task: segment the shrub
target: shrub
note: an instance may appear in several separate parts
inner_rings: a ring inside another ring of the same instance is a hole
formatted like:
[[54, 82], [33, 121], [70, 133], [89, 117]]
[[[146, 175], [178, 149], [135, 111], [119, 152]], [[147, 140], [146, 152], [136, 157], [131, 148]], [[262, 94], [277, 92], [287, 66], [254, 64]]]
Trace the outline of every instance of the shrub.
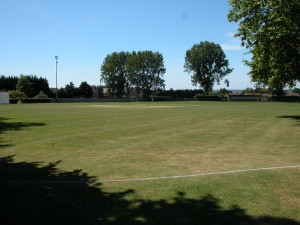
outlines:
[[48, 95], [47, 95], [41, 90], [38, 95], [34, 96], [35, 99], [44, 99], [48, 98]]
[[13, 90], [14, 91], [9, 91], [10, 100], [11, 99], [15, 100], [19, 101], [18, 100], [22, 101], [27, 98], [27, 96], [24, 92]]

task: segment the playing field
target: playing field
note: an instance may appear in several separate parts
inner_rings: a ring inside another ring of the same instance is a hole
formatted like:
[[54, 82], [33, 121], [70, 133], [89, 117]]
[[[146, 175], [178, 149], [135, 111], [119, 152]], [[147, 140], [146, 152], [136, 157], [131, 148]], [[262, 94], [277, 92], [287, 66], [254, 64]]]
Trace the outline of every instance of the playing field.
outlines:
[[[300, 104], [294, 103], [200, 102], [138, 102], [136, 103], [34, 104], [0, 105], [0, 180], [1, 192], [7, 197], [0, 204], [4, 213], [3, 221], [17, 224], [26, 221], [32, 224], [36, 221], [35, 204], [46, 205], [40, 212], [49, 223], [61, 222], [63, 216], [51, 217], [62, 211], [72, 219], [63, 224], [117, 224], [285, 224], [300, 225]], [[17, 214], [20, 206], [29, 208], [25, 213]]]

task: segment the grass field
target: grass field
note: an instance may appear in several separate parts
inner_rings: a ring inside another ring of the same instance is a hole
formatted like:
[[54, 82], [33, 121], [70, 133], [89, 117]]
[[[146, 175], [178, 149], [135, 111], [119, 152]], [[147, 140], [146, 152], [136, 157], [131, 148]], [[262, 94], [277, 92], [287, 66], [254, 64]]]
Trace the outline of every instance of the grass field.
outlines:
[[[300, 104], [294, 103], [198, 102], [156, 102], [142, 103], [134, 103], [36, 104], [0, 105], [0, 190], [2, 194], [0, 224], [262, 224], [300, 224]], [[127, 181], [113, 182], [108, 180], [178, 176], [260, 168], [280, 167], [299, 166], [294, 168], [263, 170], [170, 179]]]

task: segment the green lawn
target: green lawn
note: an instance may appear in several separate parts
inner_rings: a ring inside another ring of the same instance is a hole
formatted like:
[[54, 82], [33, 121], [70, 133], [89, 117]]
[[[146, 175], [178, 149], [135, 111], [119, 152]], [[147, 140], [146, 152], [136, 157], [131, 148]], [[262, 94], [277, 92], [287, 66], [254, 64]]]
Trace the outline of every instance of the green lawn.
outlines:
[[[1, 192], [7, 197], [0, 204], [4, 213], [3, 221], [7, 224], [182, 224], [300, 224], [300, 167], [294, 168], [211, 175], [205, 176], [142, 181], [108, 182], [103, 180], [175, 176], [270, 167], [293, 166], [300, 166], [300, 104], [294, 103], [200, 102], [156, 102], [138, 103], [32, 104], [0, 105], [0, 180]], [[27, 208], [24, 212], [17, 212], [20, 206]], [[45, 206], [37, 210], [36, 204]]]

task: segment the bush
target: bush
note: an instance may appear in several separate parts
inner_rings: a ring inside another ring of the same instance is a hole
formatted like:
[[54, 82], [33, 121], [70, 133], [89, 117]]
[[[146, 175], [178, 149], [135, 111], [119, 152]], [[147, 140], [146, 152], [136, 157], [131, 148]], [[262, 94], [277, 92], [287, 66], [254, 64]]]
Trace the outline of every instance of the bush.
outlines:
[[19, 100], [23, 101], [22, 100], [27, 98], [27, 96], [24, 92], [13, 90], [14, 91], [9, 91], [9, 93], [10, 99]]
[[41, 90], [38, 95], [34, 96], [35, 99], [44, 99], [48, 98], [48, 95], [47, 95]]

